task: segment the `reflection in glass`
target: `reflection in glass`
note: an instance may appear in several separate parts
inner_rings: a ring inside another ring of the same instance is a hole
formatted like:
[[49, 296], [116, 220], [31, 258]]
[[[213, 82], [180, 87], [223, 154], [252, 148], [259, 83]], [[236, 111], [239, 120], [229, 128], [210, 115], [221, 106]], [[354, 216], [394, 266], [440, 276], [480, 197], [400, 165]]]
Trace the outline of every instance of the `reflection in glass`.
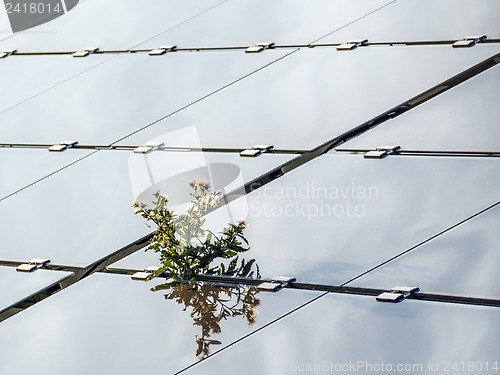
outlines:
[[165, 299], [175, 301], [179, 304], [184, 306], [183, 311], [189, 311], [195, 325], [200, 327], [201, 331], [200, 336], [196, 335], [195, 340], [197, 345], [196, 354], [201, 360], [210, 354], [210, 349], [211, 345], [221, 345], [222, 341], [212, 339], [212, 335], [221, 333], [221, 321], [226, 320], [232, 317], [242, 317], [247, 320], [248, 325], [253, 325], [256, 321], [257, 308], [260, 304], [260, 300], [257, 296], [259, 291], [253, 287], [246, 287], [238, 285], [224, 286], [220, 284], [203, 283], [194, 281], [184, 282], [173, 281], [158, 285], [150, 290], [153, 291], [168, 291], [165, 295]]

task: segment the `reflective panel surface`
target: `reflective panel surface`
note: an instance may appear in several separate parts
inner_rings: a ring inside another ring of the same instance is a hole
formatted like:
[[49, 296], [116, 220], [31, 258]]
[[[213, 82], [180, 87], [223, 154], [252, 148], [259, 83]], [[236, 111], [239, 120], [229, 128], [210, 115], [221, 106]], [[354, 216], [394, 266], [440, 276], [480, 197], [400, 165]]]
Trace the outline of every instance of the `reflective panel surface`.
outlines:
[[497, 244], [500, 239], [500, 207], [498, 206], [466, 223], [455, 228], [407, 254], [348, 284], [352, 286], [391, 288], [397, 285], [405, 285], [418, 286], [422, 292], [433, 293], [465, 295], [470, 296], [492, 298], [500, 298], [500, 292], [498, 286], [500, 282], [500, 276], [498, 272], [499, 257]]
[[127, 49], [147, 40], [153, 36], [166, 30], [170, 29], [223, 2], [219, 0], [188, 0], [180, 2], [176, 1], [150, 0], [146, 4], [136, 2], [132, 0], [109, 0], [103, 5], [101, 1], [95, 0], [85, 0], [80, 2], [66, 14], [34, 28], [11, 35], [4, 34], [4, 39], [0, 43], [0, 49], [7, 48], [17, 49], [24, 52], [47, 51], [75, 51], [81, 48], [98, 47], [102, 50], [108, 50]]
[[[0, 265], [48, 257], [55, 269], [73, 269], [75, 274], [44, 270], [22, 275], [12, 267], [0, 267], [0, 374], [117, 374], [182, 373], [225, 374], [352, 373], [491, 374], [499, 371], [500, 308], [477, 307], [488, 302], [466, 297], [498, 298], [491, 305], [500, 305], [498, 266], [500, 166], [499, 158], [391, 155], [381, 160], [365, 159], [362, 153], [329, 151], [320, 157], [309, 151], [336, 138], [414, 98], [457, 76], [464, 79], [475, 65], [490, 66], [500, 47], [491, 38], [500, 38], [499, 0], [105, 0], [28, 0], [34, 4], [67, 4], [68, 13], [27, 30], [11, 35], [4, 22], [23, 16], [4, 13], [5, 0], [0, 6], [0, 144], [54, 144], [75, 140], [81, 148], [57, 152], [27, 148], [0, 148]], [[498, 65], [445, 92], [343, 145], [347, 148], [358, 142], [367, 149], [397, 143], [404, 149], [498, 151]], [[435, 297], [433, 303], [411, 298], [398, 304], [378, 303], [375, 296], [324, 293], [316, 289], [368, 294], [363, 288], [390, 289], [398, 285], [419, 286], [424, 293], [459, 295]], [[296, 277], [297, 283], [274, 293], [240, 284], [251, 273], [262, 277], [270, 291]], [[485, 33], [490, 39], [471, 48], [451, 48], [452, 41]], [[335, 44], [366, 37], [372, 45], [341, 51]], [[184, 282], [162, 279], [146, 281], [157, 266]], [[163, 236], [148, 242], [157, 226], [146, 218], [154, 206], [155, 223], [165, 222]], [[149, 49], [177, 45], [164, 54], [149, 55]], [[258, 42], [277, 44], [259, 52]], [[478, 305], [449, 304], [445, 300]], [[143, 251], [151, 245], [159, 252]], [[17, 49], [13, 56], [4, 50]]]
[[[112, 143], [212, 93], [283, 56], [290, 51], [273, 51], [268, 54], [246, 54], [242, 52], [196, 53], [173, 53], [162, 56], [150, 56], [146, 54], [120, 55], [90, 71], [58, 86], [46, 94], [41, 95], [6, 112], [0, 118], [3, 127], [0, 131], [2, 142], [35, 143], [50, 143], [68, 139], [76, 140], [81, 144], [93, 144], [104, 145]], [[176, 128], [199, 124], [181, 124], [177, 122], [173, 125], [162, 126], [162, 132], [154, 135], [157, 137]], [[81, 64], [87, 66], [86, 60], [103, 61], [109, 59], [101, 55], [92, 55], [80, 60]], [[220, 114], [230, 110], [224, 105], [211, 108], [214, 112]], [[217, 120], [210, 125], [212, 132], [217, 132]], [[67, 56], [59, 56], [58, 59], [74, 59]]]
[[500, 38], [500, 26], [496, 19], [500, 11], [500, 3], [495, 0], [459, 1], [449, 0], [398, 0], [378, 11], [320, 40], [319, 43], [340, 43], [355, 39], [364, 38], [374, 42], [438, 40], [459, 40], [469, 36], [486, 35], [490, 38]]
[[[208, 311], [200, 315], [197, 307], [186, 306], [189, 297], [185, 294], [179, 298], [166, 299], [169, 290], [149, 291], [165, 281], [157, 279], [147, 283], [135, 281], [126, 276], [95, 274], [90, 277], [2, 323], [0, 342], [2, 349], [2, 367], [6, 373], [14, 373], [27, 352], [37, 364], [38, 371], [61, 375], [71, 368], [74, 374], [87, 374], [90, 368], [99, 367], [99, 371], [131, 374], [161, 370], [171, 374], [198, 360], [196, 353], [198, 346], [196, 340], [202, 337], [201, 329], [207, 323], [216, 324], [215, 321], [201, 322], [213, 315]], [[213, 352], [255, 330], [317, 296], [317, 292], [285, 290], [278, 293], [255, 293], [246, 302], [246, 312], [238, 316], [243, 303], [230, 304], [223, 292], [197, 296], [215, 308], [218, 314], [225, 310], [230, 314], [217, 322], [221, 331], [209, 337], [221, 343], [212, 342], [209, 350]], [[56, 351], [58, 360], [52, 363], [44, 360]], [[193, 324], [193, 318], [199, 318], [201, 325]], [[254, 320], [250, 326], [246, 313]], [[89, 358], [93, 358], [92, 363], [87, 365]]]
[[[278, 148], [312, 148], [384, 112], [498, 52], [498, 46], [479, 46], [473, 49], [456, 49], [440, 46], [414, 48], [397, 47], [365, 48], [350, 52], [338, 51], [332, 48], [303, 49], [257, 73], [249, 79], [244, 80], [138, 133], [121, 143], [140, 143], [163, 134], [164, 130], [191, 125], [197, 126], [203, 146], [246, 147], [255, 144], [273, 144]], [[401, 66], [411, 66], [410, 72]], [[264, 51], [270, 55], [275, 51]], [[417, 59], [419, 64], [413, 65]]]
[[500, 67], [497, 65], [468, 80], [444, 93], [392, 120], [387, 122], [368, 132], [340, 146], [339, 148], [370, 149], [383, 145], [391, 144], [400, 145], [402, 149], [415, 150], [497, 151], [499, 151], [500, 128], [496, 125], [500, 114], [500, 109], [497, 103], [498, 88], [500, 84]]
[[186, 374], [228, 373], [237, 368], [240, 374], [256, 374], [331, 373], [380, 373], [384, 372], [419, 373], [442, 373], [450, 371], [461, 374], [481, 374], [499, 366], [497, 346], [500, 317], [498, 309], [429, 303], [406, 300], [399, 304], [379, 303], [372, 297], [331, 294], [320, 299], [225, 351], [224, 355], [216, 355], [188, 370]]
[[[498, 189], [500, 185], [499, 171], [500, 165], [497, 160], [420, 157], [388, 157], [382, 160], [366, 160], [360, 155], [325, 155], [306, 164], [246, 196], [249, 208], [247, 217], [248, 227], [245, 232], [251, 249], [244, 257], [256, 259], [264, 276], [286, 275], [296, 277], [298, 281], [338, 285], [376, 265], [432, 236], [498, 201]], [[207, 219], [207, 228], [217, 232], [225, 223], [225, 217], [218, 218], [215, 211]]]
[[[105, 62], [110, 57], [103, 57], [100, 59], [85, 59], [84, 61], [71, 58], [67, 56], [9, 56], [0, 60], [0, 80], [2, 83], [2, 92], [0, 106], [0, 114], [12, 107], [44, 93], [49, 92], [54, 87], [81, 74], [101, 63]], [[66, 99], [65, 101], [58, 103], [59, 108], [64, 107], [67, 103]], [[0, 130], [0, 135], [4, 134], [1, 128]]]
[[[389, 3], [389, 0], [377, 0], [373, 1], [361, 0], [356, 1], [342, 0], [279, 0], [271, 2], [263, 0], [245, 0], [241, 1], [230, 0], [194, 19], [159, 35], [142, 44], [138, 48], [156, 48], [162, 45], [176, 44], [180, 47], [208, 47], [251, 46], [261, 42], [273, 42], [277, 45], [288, 45], [307, 44], [366, 15]], [[223, 19], [224, 27], [213, 27]]]
[[[69, 273], [43, 270], [37, 270], [31, 273], [27, 273], [17, 272], [15, 267], [8, 267], [0, 266], [0, 277], [2, 281], [2, 286], [0, 289], [0, 310], [1, 310], [22, 299], [59, 280], [66, 276]], [[19, 259], [23, 261], [28, 261], [31, 259]]]
[[24, 149], [0, 148], [0, 171], [2, 178], [0, 185], [0, 200], [4, 199], [8, 196], [29, 185], [49, 175], [90, 154], [88, 150], [72, 150], [68, 152], [57, 153], [49, 152], [45, 149]]
[[[0, 209], [5, 219], [2, 224], [3, 258], [8, 259], [50, 258], [56, 264], [86, 265], [121, 248], [149, 233], [152, 229], [146, 226], [144, 219], [135, 214], [131, 206], [134, 200], [147, 202], [157, 189], [168, 195], [179, 211], [190, 200], [188, 181], [197, 177], [215, 180], [215, 188], [230, 191], [290, 159], [287, 155], [264, 155], [256, 159], [244, 159], [235, 154], [172, 153], [157, 151], [149, 155], [137, 154], [125, 151], [101, 151], [1, 202]], [[226, 219], [245, 213], [246, 205], [235, 204], [224, 214]], [[31, 232], [26, 237], [26, 227]]]

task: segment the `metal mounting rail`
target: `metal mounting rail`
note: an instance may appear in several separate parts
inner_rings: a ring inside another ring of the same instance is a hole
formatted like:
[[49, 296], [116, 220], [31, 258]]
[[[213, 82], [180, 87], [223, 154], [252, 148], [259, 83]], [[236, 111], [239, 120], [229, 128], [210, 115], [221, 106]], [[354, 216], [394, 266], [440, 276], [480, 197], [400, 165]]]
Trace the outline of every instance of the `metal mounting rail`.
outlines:
[[[234, 148], [212, 147], [181, 147], [161, 146], [153, 149], [150, 151], [179, 152], [194, 152], [217, 153], [232, 153], [239, 154], [247, 148]], [[88, 150], [111, 151], [132, 151], [144, 146], [134, 145], [85, 145], [78, 143], [57, 151], [70, 150]], [[0, 143], [0, 148], [15, 149], [49, 149], [59, 144], [35, 143]], [[273, 148], [266, 151], [266, 153], [275, 154], [293, 154], [300, 155], [310, 150], [303, 149], [277, 149]]]
[[[17, 56], [72, 56], [80, 58], [92, 55], [119, 54], [143, 54], [147, 53], [153, 56], [182, 52], [224, 51], [246, 51], [256, 46], [228, 46], [178, 47], [173, 45], [167, 47], [159, 47], [148, 49], [120, 49], [102, 50], [95, 48], [81, 50], [61, 51], [21, 51], [14, 49], [4, 51], [0, 50], [0, 58], [9, 58]], [[400, 47], [403, 46], [426, 46], [447, 45], [456, 47], [457, 42], [470, 41], [466, 38], [459, 38], [451, 40], [431, 40], [409, 41], [381, 41], [371, 42], [367, 40], [363, 43], [357, 44], [353, 49], [360, 47], [368, 47], [372, 46], [376, 47], [383, 46], [389, 47], [396, 46]], [[260, 53], [266, 50], [293, 49], [297, 48], [306, 49], [329, 47], [340, 47], [346, 45], [345, 41], [336, 43], [320, 43], [298, 44], [287, 44], [277, 45], [273, 43], [267, 43], [271, 47], [255, 51]], [[465, 47], [472, 47], [478, 44], [491, 44], [500, 43], [500, 38], [478, 38], [476, 40], [470, 39], [471, 43], [462, 45]], [[157, 51], [163, 51], [159, 54]]]
[[[394, 151], [389, 155], [416, 156], [427, 156], [450, 157], [500, 157], [500, 151], [471, 151], [463, 150], [465, 151], [451, 150], [447, 151], [439, 150], [423, 150], [403, 149], [399, 149]], [[337, 152], [360, 153], [366, 153], [372, 151], [378, 151], [375, 149], [337, 148], [334, 150]]]
[[[282, 288], [316, 291], [354, 295], [377, 296], [383, 293], [391, 293], [391, 289], [370, 288], [341, 286], [323, 284], [303, 283], [295, 281], [295, 278], [290, 278], [291, 281], [281, 284]], [[481, 306], [500, 307], [500, 299], [492, 299], [469, 296], [426, 293], [417, 291], [406, 298], [423, 301], [475, 305]], [[253, 286], [258, 286], [269, 282], [277, 284], [280, 278], [264, 278], [260, 279], [239, 277], [212, 275], [199, 275], [193, 280], [208, 283], [212, 283], [222, 286], [233, 287], [238, 285]], [[69, 277], [54, 284], [37, 297], [33, 296], [29, 299], [16, 304], [18, 309], [22, 309], [28, 307], [36, 301], [42, 300], [67, 286]], [[96, 272], [130, 276], [144, 271], [144, 269], [118, 268], [111, 267], [98, 267]], [[58, 265], [48, 263], [41, 268], [48, 270], [57, 271], [72, 272], [83, 275], [87, 272], [87, 268], [74, 266]], [[17, 267], [27, 262], [0, 260], [0, 266]], [[170, 279], [170, 274], [164, 272], [157, 277]], [[188, 280], [177, 280], [180, 282], [188, 283], [193, 282]], [[5, 310], [0, 312], [0, 322], [2, 319]], [[12, 306], [6, 309], [12, 309]]]

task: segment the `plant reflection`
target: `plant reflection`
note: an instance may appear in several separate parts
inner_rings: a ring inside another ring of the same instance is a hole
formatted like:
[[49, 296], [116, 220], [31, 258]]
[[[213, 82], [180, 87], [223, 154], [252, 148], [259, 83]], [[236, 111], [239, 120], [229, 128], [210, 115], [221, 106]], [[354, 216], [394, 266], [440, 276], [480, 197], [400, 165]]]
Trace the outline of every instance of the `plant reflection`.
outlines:
[[151, 291], [168, 291], [165, 295], [165, 299], [174, 301], [183, 306], [184, 311], [190, 311], [190, 315], [195, 325], [201, 328], [200, 336], [196, 335], [195, 340], [197, 345], [196, 356], [202, 359], [208, 356], [212, 345], [221, 345], [221, 341], [212, 339], [212, 335], [221, 333], [221, 322], [226, 319], [240, 316], [245, 319], [249, 325], [253, 325], [256, 321], [257, 306], [261, 305], [258, 296], [258, 290], [253, 287], [245, 287], [237, 285], [225, 286], [218, 284], [204, 283], [193, 281], [180, 282], [174, 281], [161, 284], [151, 289]]

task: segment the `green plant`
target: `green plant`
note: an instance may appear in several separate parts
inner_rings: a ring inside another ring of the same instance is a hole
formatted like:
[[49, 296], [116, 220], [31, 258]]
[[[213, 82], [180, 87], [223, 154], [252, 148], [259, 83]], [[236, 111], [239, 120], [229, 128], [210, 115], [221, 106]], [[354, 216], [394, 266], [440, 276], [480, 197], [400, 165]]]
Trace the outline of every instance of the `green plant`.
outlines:
[[[157, 276], [164, 272], [168, 273], [172, 278], [188, 280], [194, 279], [196, 275], [205, 274], [230, 275], [248, 277], [260, 277], [259, 269], [254, 259], [247, 262], [243, 259], [238, 265], [238, 255], [249, 250], [248, 242], [243, 233], [247, 225], [246, 221], [240, 221], [235, 224], [229, 224], [217, 235], [210, 231], [205, 231], [202, 227], [205, 223], [204, 215], [209, 211], [219, 207], [224, 199], [221, 192], [210, 192], [210, 185], [206, 182], [197, 180], [189, 182], [189, 186], [195, 191], [190, 195], [193, 197], [192, 206], [188, 208], [186, 213], [178, 216], [167, 208], [168, 198], [158, 191], [154, 193], [153, 208], [147, 208], [147, 204], [135, 202], [133, 206], [138, 214], [145, 218], [148, 225], [151, 221], [157, 226], [150, 244], [147, 250], [153, 250], [160, 254], [160, 261], [162, 265], [153, 277]], [[212, 263], [218, 259], [229, 260], [226, 265], [222, 261], [218, 266]]]

